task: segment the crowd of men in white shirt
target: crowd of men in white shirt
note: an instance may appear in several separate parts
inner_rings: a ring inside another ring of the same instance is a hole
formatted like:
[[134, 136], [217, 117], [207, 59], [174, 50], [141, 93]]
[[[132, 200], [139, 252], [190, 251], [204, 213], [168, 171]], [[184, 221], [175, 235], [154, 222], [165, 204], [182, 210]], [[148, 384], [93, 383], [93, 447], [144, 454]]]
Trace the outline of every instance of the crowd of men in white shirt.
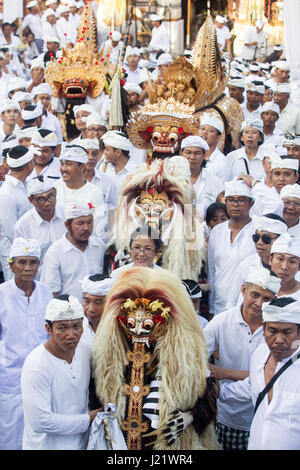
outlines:
[[[58, 6], [56, 0], [46, 0], [46, 12], [40, 15], [37, 2], [33, 0], [27, 6], [29, 13], [24, 17], [23, 28], [28, 28], [26, 49], [18, 48], [21, 42], [8, 24], [3, 24], [0, 39], [0, 141], [2, 154], [0, 197], [0, 257], [2, 272], [0, 319], [0, 449], [86, 449], [86, 433], [99, 410], [88, 410], [88, 398], [90, 348], [105, 300], [113, 282], [104, 269], [105, 250], [109, 245], [114, 213], [124, 182], [146, 158], [146, 152], [135, 148], [126, 135], [108, 129], [110, 98], [105, 89], [99, 99], [74, 107], [75, 123], [79, 136], [69, 143], [64, 140], [61, 124], [56, 114], [61, 111], [61, 102], [52, 96], [51, 88], [44, 80], [45, 69], [52, 53], [57, 57], [67, 42], [74, 44], [83, 3], [71, 0], [67, 6]], [[225, 154], [217, 147], [224, 128], [223, 119], [204, 115], [201, 120], [198, 134], [182, 140], [180, 155], [189, 161], [191, 182], [195, 189], [197, 215], [202, 220], [207, 244], [206, 274], [209, 287], [209, 309], [204, 333], [211, 358], [211, 376], [221, 382], [216, 429], [223, 449], [300, 449], [299, 362], [293, 363], [263, 400], [253, 420], [254, 405], [258, 394], [279, 367], [298, 352], [300, 313], [300, 188], [299, 183], [300, 141], [300, 118], [299, 91], [289, 79], [289, 64], [282, 57], [283, 46], [275, 46], [276, 61], [254, 62], [252, 57], [235, 57], [231, 60], [224, 59], [224, 73], [230, 74], [226, 93], [240, 104], [244, 117], [240, 132], [240, 147]], [[150, 78], [155, 81], [172, 60], [168, 34], [159, 15], [152, 15], [152, 38], [148, 49], [127, 46], [124, 66], [130, 113], [137, 110], [148, 100], [145, 84]], [[67, 329], [71, 321], [76, 349], [64, 359], [58, 359], [59, 339], [57, 327], [62, 324]], [[114, 31], [105, 38], [103, 43], [115, 65], [123, 46], [121, 33]], [[219, 33], [221, 51], [229, 36]], [[216, 22], [223, 27], [220, 15]]]

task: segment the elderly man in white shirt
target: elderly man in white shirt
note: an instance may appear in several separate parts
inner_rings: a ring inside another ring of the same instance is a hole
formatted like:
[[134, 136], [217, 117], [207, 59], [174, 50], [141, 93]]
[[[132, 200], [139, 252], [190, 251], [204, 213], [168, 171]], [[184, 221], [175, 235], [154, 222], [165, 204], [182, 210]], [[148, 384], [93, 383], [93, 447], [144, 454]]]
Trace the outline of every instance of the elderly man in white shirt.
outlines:
[[205, 166], [208, 170], [216, 175], [222, 183], [230, 180], [230, 168], [229, 161], [221, 151], [218, 147], [218, 143], [221, 135], [224, 131], [224, 125], [221, 119], [207, 114], [202, 116], [201, 117], [200, 128], [198, 133], [207, 143], [210, 149], [205, 151]]
[[93, 340], [104, 309], [106, 298], [114, 284], [115, 280], [106, 275], [94, 274], [96, 275], [86, 276], [81, 282], [81, 286], [83, 294], [83, 298], [82, 302], [84, 313], [83, 326], [84, 330], [80, 341], [85, 341], [92, 347]]
[[0, 425], [1, 429], [0, 440], [0, 449], [5, 450], [22, 450], [22, 438], [24, 425], [20, 378], [23, 364], [26, 356], [39, 344], [48, 338], [44, 326], [44, 313], [46, 306], [53, 296], [47, 286], [35, 280], [39, 265], [40, 249], [37, 241], [33, 239], [25, 239], [20, 237], [15, 239], [11, 247], [10, 255], [10, 268], [14, 276], [8, 281], [0, 285], [1, 304], [0, 309], [0, 349], [1, 353], [0, 370], [1, 391], [0, 396]]
[[41, 176], [33, 179], [28, 184], [27, 188], [29, 200], [34, 207], [25, 213], [17, 222], [15, 226], [15, 237], [21, 236], [25, 238], [31, 238], [35, 237], [39, 243], [41, 251], [39, 272], [36, 279], [39, 279], [43, 264], [43, 259], [47, 249], [67, 231], [64, 222], [64, 215], [62, 207], [56, 205], [56, 190], [54, 187], [54, 178]]
[[288, 233], [300, 240], [300, 225], [299, 221], [300, 217], [300, 187], [297, 183], [283, 186], [280, 192], [280, 197], [283, 202], [283, 216], [286, 221], [288, 228]]
[[263, 141], [263, 122], [259, 119], [249, 118], [242, 122], [241, 131], [241, 135], [240, 139], [243, 145], [242, 147], [227, 154], [226, 158], [229, 166], [230, 166], [230, 181], [242, 174], [250, 175], [257, 179], [263, 179], [265, 172], [262, 163], [263, 155], [260, 150], [260, 146]]
[[[246, 280], [241, 287], [242, 302], [236, 306], [224, 311], [212, 319], [205, 327], [204, 333], [208, 348], [209, 357], [217, 353], [214, 364], [210, 366], [212, 378], [231, 383], [246, 378], [249, 374], [250, 360], [253, 353], [258, 346], [263, 343], [262, 316], [262, 304], [271, 301], [277, 294], [280, 288], [280, 280], [263, 267], [254, 267], [253, 266], [249, 272]], [[222, 402], [218, 401], [217, 430], [218, 439], [224, 450], [246, 450], [253, 413], [253, 405], [251, 401], [242, 403], [233, 400]]]
[[278, 121], [276, 123], [276, 129], [284, 133], [289, 132], [294, 135], [300, 135], [300, 111], [298, 107], [290, 102], [291, 87], [289, 83], [278, 83], [273, 86], [273, 90], [274, 102], [278, 105], [280, 109], [280, 113]]
[[[298, 396], [300, 371], [299, 350], [300, 333], [299, 329], [300, 319], [300, 302], [290, 297], [274, 300], [263, 306], [262, 313], [265, 344], [260, 345], [253, 353], [250, 364], [250, 376], [241, 381], [226, 383], [221, 384], [219, 397], [221, 401], [233, 399], [242, 404], [251, 400], [255, 409], [255, 413], [251, 424], [248, 450], [300, 450], [300, 412]], [[274, 386], [270, 385], [269, 391], [266, 387], [277, 373], [279, 374]], [[282, 367], [286, 367], [281, 372], [279, 372]]]
[[64, 211], [67, 233], [51, 245], [45, 254], [43, 267], [41, 275], [41, 281], [47, 284], [55, 296], [62, 294], [73, 295], [82, 301], [82, 291], [79, 281], [87, 275], [103, 273], [105, 246], [104, 242], [99, 238], [93, 236], [93, 206], [88, 200], [82, 201], [71, 200], [66, 206]]
[[100, 165], [100, 171], [104, 172], [111, 176], [117, 185], [118, 195], [121, 193], [122, 187], [125, 179], [136, 171], [136, 163], [131, 161], [130, 152], [130, 142], [125, 135], [117, 131], [108, 131], [101, 137], [105, 147], [104, 154], [104, 158]]
[[63, 296], [48, 303], [44, 317], [45, 327], [50, 339], [35, 348], [28, 356], [23, 367], [21, 381], [22, 395], [24, 406], [24, 417], [25, 425], [24, 429], [23, 450], [85, 450], [87, 445], [89, 427], [99, 410], [88, 411], [89, 384], [91, 375], [91, 348], [84, 342], [80, 341], [83, 330], [83, 310], [79, 300], [71, 296]]
[[[14, 230], [17, 220], [26, 212], [31, 209], [31, 205], [29, 201], [25, 184], [26, 179], [32, 171], [34, 166], [33, 161], [33, 151], [23, 146], [18, 146], [10, 149], [6, 160], [11, 172], [5, 176], [5, 180], [0, 189], [0, 218], [2, 229], [2, 236], [5, 237], [3, 241], [4, 245], [0, 247], [1, 255], [1, 262], [8, 259], [10, 246], [7, 241], [11, 244], [14, 238]], [[7, 265], [2, 267], [5, 276], [8, 275]]]
[[211, 231], [208, 244], [208, 282], [210, 286], [209, 301], [209, 311], [210, 315], [215, 315], [223, 311], [226, 305], [229, 291], [234, 293], [237, 300], [239, 294], [238, 275], [238, 268], [241, 261], [256, 251], [253, 243], [251, 243], [251, 236], [254, 230], [252, 221], [249, 215], [250, 210], [254, 203], [251, 188], [244, 182], [239, 180], [235, 180], [225, 183], [225, 203], [230, 220], [216, 225]]
[[181, 145], [180, 155], [187, 159], [190, 167], [190, 180], [194, 188], [196, 195], [196, 202], [197, 212], [201, 220], [205, 218], [207, 208], [211, 203], [215, 202], [218, 195], [223, 189], [223, 186], [221, 182], [215, 174], [205, 167], [203, 167], [203, 163], [205, 160], [205, 151], [209, 151], [209, 146], [205, 140], [199, 136], [189, 136], [182, 140]]

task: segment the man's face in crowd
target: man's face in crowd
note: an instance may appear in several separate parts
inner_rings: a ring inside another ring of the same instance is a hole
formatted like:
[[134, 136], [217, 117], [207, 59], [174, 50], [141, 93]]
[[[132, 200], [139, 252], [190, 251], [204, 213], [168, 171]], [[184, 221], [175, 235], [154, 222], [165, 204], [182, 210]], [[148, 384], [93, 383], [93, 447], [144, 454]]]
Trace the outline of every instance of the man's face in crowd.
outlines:
[[83, 216], [75, 218], [71, 221], [69, 225], [68, 224], [67, 226], [68, 222], [66, 222], [66, 226], [75, 241], [82, 242], [87, 242], [93, 231], [93, 215], [88, 215], [90, 216]]
[[261, 114], [261, 118], [265, 126], [266, 125], [275, 125], [275, 124], [279, 117], [277, 113], [275, 111], [267, 110], [269, 111], [265, 111]]
[[131, 106], [137, 104], [138, 104], [139, 95], [136, 93], [132, 91], [127, 91], [128, 100], [128, 104]]
[[264, 93], [262, 103], [268, 102], [273, 100], [273, 92], [271, 88], [266, 88]]
[[49, 109], [50, 107], [51, 97], [50, 95], [45, 93], [46, 94], [40, 94], [36, 95], [35, 99], [34, 100], [36, 104], [40, 101], [42, 103], [43, 107], [43, 111], [45, 111]]
[[92, 139], [96, 138], [99, 139], [105, 134], [107, 130], [106, 127], [100, 125], [92, 124], [90, 126], [86, 128], [86, 130], [87, 138], [91, 138]]
[[134, 55], [127, 56], [127, 62], [129, 67], [136, 68], [138, 65], [140, 58], [138, 55], [132, 54]]
[[93, 295], [85, 293], [83, 293], [83, 305], [84, 313], [91, 324], [98, 322], [99, 322], [103, 313], [104, 308], [106, 299], [106, 296], [102, 295]]
[[300, 258], [296, 256], [290, 254], [284, 253], [273, 253], [270, 257], [271, 270], [281, 279], [283, 283], [288, 283], [294, 279], [299, 269]]
[[251, 283], [247, 284], [243, 284], [241, 291], [244, 298], [244, 308], [246, 312], [255, 316], [262, 314], [262, 306], [264, 302], [269, 302], [275, 298], [275, 294], [269, 289], [264, 289], [261, 287]]
[[11, 270], [15, 276], [15, 280], [21, 282], [32, 282], [36, 276], [38, 271], [39, 265], [39, 258], [32, 256], [19, 256], [14, 259], [14, 261], [9, 264]]
[[[274, 241], [274, 240], [278, 238], [278, 235], [270, 232], [256, 230], [254, 233], [260, 237], [258, 241], [253, 243], [255, 243], [255, 247], [258, 254], [262, 259], [267, 260], [269, 259], [271, 248]], [[266, 237], [265, 242], [262, 237]]]
[[244, 89], [240, 87], [232, 86], [234, 85], [229, 85], [228, 88], [229, 93], [230, 97], [234, 98], [239, 101], [242, 101], [243, 99]]
[[281, 108], [285, 107], [289, 100], [289, 98], [290, 94], [288, 93], [280, 92], [276, 92], [275, 90], [274, 95], [274, 103], [275, 103]]
[[283, 212], [283, 216], [285, 220], [289, 223], [289, 222], [298, 223], [300, 216], [300, 200], [299, 198], [291, 197], [285, 197], [287, 198], [283, 198], [284, 207]]
[[62, 160], [60, 169], [63, 181], [66, 183], [78, 180], [83, 177], [85, 165], [81, 164], [77, 162], [66, 160]]
[[258, 129], [251, 127], [246, 127], [242, 132], [241, 136], [241, 140], [247, 148], [247, 146], [258, 146], [262, 139], [261, 135]]
[[283, 83], [288, 81], [290, 71], [282, 70], [278, 68], [275, 71], [275, 76], [277, 80], [278, 83]]
[[34, 146], [35, 150], [36, 148], [37, 153], [34, 153], [34, 160], [36, 164], [42, 166], [46, 166], [52, 158], [55, 148], [49, 147], [48, 146], [42, 147]]
[[247, 102], [253, 106], [253, 107], [257, 107], [261, 104], [263, 95], [262, 94], [252, 90], [248, 90], [246, 93], [247, 98]]
[[48, 51], [50, 51], [57, 52], [57, 51], [59, 48], [59, 43], [51, 41], [49, 41], [46, 43], [46, 47]]
[[272, 182], [275, 188], [279, 193], [283, 187], [288, 184], [294, 184], [297, 182], [298, 178], [298, 172], [294, 172], [296, 171], [292, 169], [278, 168], [274, 168], [272, 171]]
[[83, 318], [75, 320], [70, 320], [54, 321], [52, 324], [52, 328], [46, 323], [46, 330], [50, 337], [49, 341], [52, 345], [54, 350], [59, 353], [64, 354], [71, 353], [75, 351], [80, 339], [83, 332]]
[[75, 121], [75, 125], [77, 129], [81, 132], [82, 130], [86, 129], [86, 123], [83, 121], [82, 120], [83, 117], [88, 117], [86, 116], [90, 115], [90, 112], [83, 110], [82, 111], [78, 111], [76, 114]]
[[29, 196], [29, 200], [33, 205], [38, 213], [42, 218], [46, 218], [53, 213], [56, 203], [56, 188], [52, 188], [47, 191], [42, 193], [36, 194], [30, 197]]
[[192, 147], [187, 147], [180, 151], [181, 155], [185, 157], [188, 161], [190, 165], [191, 172], [199, 170], [203, 162], [204, 158], [204, 151], [201, 147], [191, 146]]
[[297, 348], [299, 344], [300, 338], [299, 329], [298, 325], [292, 323], [276, 322], [266, 322], [264, 325], [264, 338], [268, 346], [270, 351], [275, 359], [279, 361], [292, 355]]
[[200, 128], [198, 134], [201, 137], [206, 141], [209, 146], [213, 146], [217, 144], [219, 140], [220, 136], [216, 128], [210, 125], [200, 125]]
[[44, 69], [41, 67], [35, 67], [31, 70], [31, 74], [33, 82], [42, 82], [44, 78]]
[[297, 158], [300, 162], [300, 146], [298, 145], [287, 145], [286, 148], [287, 148], [287, 152], [288, 156], [292, 156]]
[[106, 162], [114, 164], [117, 163], [119, 153], [116, 149], [111, 146], [107, 145], [105, 145], [104, 149], [104, 153]]
[[47, 21], [52, 25], [54, 25], [56, 22], [56, 18], [55, 14], [52, 14], [47, 17]]
[[99, 150], [95, 149], [87, 149], [88, 158], [88, 162], [85, 166], [89, 169], [94, 169], [97, 164], [99, 160]]
[[31, 144], [31, 138], [29, 137], [21, 137], [23, 138], [19, 138], [18, 143], [19, 141], [19, 145], [22, 145], [26, 147], [27, 148], [29, 148]]
[[238, 195], [234, 196], [228, 196], [225, 198], [225, 202], [228, 214], [231, 219], [238, 219], [246, 217], [249, 215], [249, 212], [254, 202], [248, 197], [240, 195], [241, 196]]

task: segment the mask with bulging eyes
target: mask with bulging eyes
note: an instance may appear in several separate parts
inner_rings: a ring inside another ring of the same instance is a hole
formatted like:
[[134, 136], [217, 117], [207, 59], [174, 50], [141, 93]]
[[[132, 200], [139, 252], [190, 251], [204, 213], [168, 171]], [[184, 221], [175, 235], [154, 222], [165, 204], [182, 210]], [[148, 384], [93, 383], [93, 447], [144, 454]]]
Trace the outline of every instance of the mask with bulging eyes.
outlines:
[[137, 310], [136, 312], [132, 312], [132, 314], [128, 317], [126, 325], [130, 333], [132, 342], [146, 343], [149, 348], [149, 339], [154, 328], [155, 324], [152, 318], [152, 315], [145, 312], [141, 310]]
[[174, 210], [173, 203], [169, 201], [167, 194], [163, 192], [158, 194], [154, 189], [152, 192], [142, 192], [139, 199], [140, 203], [135, 203], [135, 211], [136, 215], [139, 220], [140, 225], [148, 225], [160, 232], [162, 232], [162, 225], [170, 223], [173, 216]]

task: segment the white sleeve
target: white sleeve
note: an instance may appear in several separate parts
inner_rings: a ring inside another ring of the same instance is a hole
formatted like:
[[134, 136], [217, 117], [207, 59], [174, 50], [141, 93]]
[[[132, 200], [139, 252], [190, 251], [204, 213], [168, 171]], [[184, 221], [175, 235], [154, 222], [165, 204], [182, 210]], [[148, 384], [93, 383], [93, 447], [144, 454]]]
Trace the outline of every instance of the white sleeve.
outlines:
[[46, 284], [50, 289], [52, 293], [56, 293], [61, 291], [62, 284], [61, 280], [59, 255], [50, 247], [47, 251], [45, 255], [42, 268], [40, 281]]
[[219, 345], [218, 330], [218, 325], [215, 320], [218, 317], [214, 317], [210, 322], [208, 322], [203, 331], [207, 346], [208, 352], [208, 356], [210, 356], [217, 350], [218, 350]]
[[[257, 205], [259, 209], [259, 215], [267, 214], [268, 213], [273, 213], [282, 216], [283, 207], [283, 203], [279, 196], [277, 197], [271, 189], [262, 183], [258, 183], [254, 185], [252, 190], [254, 199], [257, 201]], [[256, 205], [255, 207], [256, 202], [255, 201], [253, 208], [253, 213], [258, 213], [255, 211]]]
[[83, 433], [88, 429], [90, 422], [90, 418], [88, 414], [69, 415], [58, 414], [51, 411], [51, 380], [47, 372], [36, 370], [26, 370], [26, 366], [21, 376], [21, 384], [24, 414], [26, 420], [34, 432], [41, 433], [71, 435]]
[[209, 297], [209, 313], [212, 314], [214, 313], [214, 306], [215, 288], [214, 284], [215, 272], [214, 246], [214, 236], [213, 231], [212, 231], [209, 238], [208, 247], [208, 282], [210, 286]]
[[220, 388], [219, 397], [218, 397], [220, 401], [226, 401], [228, 404], [231, 401], [235, 403], [238, 402], [242, 403], [252, 401], [251, 392], [251, 388], [250, 375], [243, 380], [235, 381], [225, 381], [220, 383]]

